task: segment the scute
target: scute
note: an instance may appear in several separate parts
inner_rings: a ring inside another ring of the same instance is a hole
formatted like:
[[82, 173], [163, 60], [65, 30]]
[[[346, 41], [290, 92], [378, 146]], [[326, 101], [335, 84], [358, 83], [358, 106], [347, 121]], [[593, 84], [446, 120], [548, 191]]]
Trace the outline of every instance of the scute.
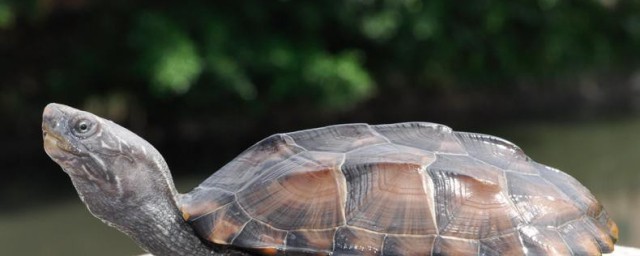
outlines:
[[458, 132], [440, 124], [414, 122], [385, 125], [347, 124], [274, 135], [254, 145], [218, 171], [191, 192], [177, 198], [186, 219], [203, 239], [218, 244], [237, 246], [258, 254], [313, 255], [564, 255], [598, 254], [611, 251], [617, 238], [617, 227], [591, 193], [574, 178], [553, 168], [534, 162], [517, 146], [505, 140], [487, 135]]
[[321, 229], [332, 228], [343, 224], [343, 208], [341, 204], [343, 196], [343, 185], [341, 181], [340, 165], [344, 158], [343, 154], [310, 151], [306, 151], [274, 165], [273, 169], [248, 185], [237, 193], [238, 203], [254, 218], [283, 230], [312, 229]]
[[514, 232], [503, 235], [480, 240], [480, 246], [478, 255], [489, 256], [512, 255], [523, 255], [525, 252], [521, 241], [516, 231], [512, 231]]
[[189, 220], [197, 233], [206, 240], [219, 244], [231, 244], [234, 239], [240, 234], [246, 224], [251, 220], [250, 216], [246, 215], [236, 202], [232, 202], [208, 214]]
[[[203, 192], [199, 191], [198, 187], [191, 193], [182, 196], [180, 200], [182, 203], [180, 207], [183, 214], [184, 219], [189, 220], [200, 218], [200, 217], [211, 213], [231, 203], [235, 200], [235, 194], [230, 192], [213, 187], [212, 187]], [[212, 198], [212, 194], [216, 195], [216, 197]]]
[[287, 247], [287, 252], [292, 255], [299, 253], [303, 255], [309, 254], [314, 255], [327, 255], [331, 253], [333, 249], [333, 242], [335, 235], [337, 229], [330, 229], [326, 230], [307, 230], [291, 231], [287, 237], [286, 243]]
[[601, 248], [605, 248], [612, 247], [613, 244], [609, 237], [601, 237], [602, 232], [596, 226], [592, 220], [586, 218], [582, 218], [565, 224], [559, 228], [559, 233], [566, 243], [572, 245], [570, 248], [575, 255], [593, 255], [599, 253]]
[[529, 255], [581, 255], [579, 254], [572, 254], [568, 244], [564, 242], [564, 241], [555, 228], [532, 226], [534, 225], [523, 225], [518, 228], [520, 238]]
[[569, 221], [579, 218], [584, 214], [576, 205], [571, 198], [568, 197], [540, 176], [535, 176], [519, 175], [512, 173], [507, 173], [508, 190], [513, 202], [523, 219], [525, 223], [534, 223], [541, 226], [559, 226]]
[[588, 190], [574, 178], [556, 169], [544, 166], [546, 168], [540, 168], [540, 173], [544, 179], [555, 186], [560, 191], [573, 201], [580, 210], [589, 216], [594, 217], [599, 216], [602, 211], [602, 206]]
[[436, 208], [439, 234], [467, 239], [479, 239], [501, 235], [505, 232], [509, 232], [517, 226], [521, 220], [517, 213], [510, 204], [509, 199], [503, 191], [500, 185], [482, 182], [472, 177], [468, 176], [430, 170], [435, 180], [435, 185]]
[[432, 255], [470, 255], [478, 255], [479, 249], [479, 241], [471, 239], [460, 239], [455, 237], [437, 236], [435, 240], [432, 252]]
[[[258, 251], [262, 249], [274, 249], [276, 251], [284, 249], [287, 232], [282, 230], [276, 229], [256, 220], [252, 220], [246, 224], [241, 231], [232, 242], [232, 245], [244, 248], [250, 248]], [[266, 250], [269, 251], [275, 251], [273, 250]]]
[[436, 235], [418, 236], [409, 236], [391, 235], [387, 235], [384, 240], [383, 249], [382, 255], [404, 255], [413, 256], [428, 255], [432, 251]]
[[[425, 168], [435, 160], [435, 156], [431, 153], [401, 146], [384, 145], [369, 147], [349, 153], [342, 168], [346, 181], [346, 219], [348, 225], [378, 232], [393, 234], [422, 234], [435, 233], [435, 225], [431, 211], [433, 203], [431, 198], [427, 197], [426, 186]], [[385, 154], [378, 154], [378, 150]]]
[[364, 230], [347, 227], [341, 227], [336, 232], [334, 240], [334, 254], [339, 255], [366, 255], [368, 256], [381, 255], [384, 236], [383, 234], [368, 232]]

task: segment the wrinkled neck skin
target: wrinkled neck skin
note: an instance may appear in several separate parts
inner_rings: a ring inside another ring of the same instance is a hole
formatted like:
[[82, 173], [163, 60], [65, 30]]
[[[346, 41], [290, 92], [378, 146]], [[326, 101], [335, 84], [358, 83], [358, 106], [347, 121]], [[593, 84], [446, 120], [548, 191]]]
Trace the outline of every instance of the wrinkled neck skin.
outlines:
[[[91, 213], [110, 226], [114, 227], [129, 236], [138, 243], [140, 247], [155, 255], [217, 255], [213, 249], [203, 243], [195, 234], [192, 228], [183, 220], [175, 202], [176, 195], [173, 188], [165, 181], [157, 180], [162, 177], [144, 177], [144, 182], [132, 182], [128, 179], [115, 178], [112, 183], [95, 183], [85, 177], [75, 177], [71, 174], [72, 181], [82, 200], [87, 206]], [[129, 170], [128, 173], [158, 173], [158, 171], [138, 170]], [[104, 196], [113, 192], [112, 196]]]
[[[125, 172], [137, 177], [120, 178], [118, 175], [112, 178], [112, 182], [95, 183], [84, 174], [79, 176], [69, 172], [71, 179], [81, 198], [92, 214], [107, 224], [130, 236], [138, 245], [151, 254], [160, 256], [167, 255], [187, 255], [200, 256], [209, 255], [226, 256], [231, 255], [242, 256], [251, 254], [228, 247], [218, 247], [208, 244], [199, 239], [190, 225], [184, 221], [176, 203], [177, 194], [165, 163], [159, 155], [156, 159], [160, 162], [150, 166], [142, 164]], [[151, 170], [147, 168], [163, 168], [160, 170]]]

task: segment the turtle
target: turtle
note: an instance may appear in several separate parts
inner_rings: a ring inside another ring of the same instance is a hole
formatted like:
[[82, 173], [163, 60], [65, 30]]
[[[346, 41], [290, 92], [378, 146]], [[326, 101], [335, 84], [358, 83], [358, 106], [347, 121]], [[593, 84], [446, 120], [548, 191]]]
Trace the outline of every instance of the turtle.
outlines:
[[423, 122], [370, 125], [361, 123], [337, 125], [272, 135], [251, 146], [188, 193], [178, 193], [167, 165], [162, 156], [150, 143], [114, 122], [62, 104], [50, 103], [44, 109], [42, 126], [45, 151], [69, 176], [81, 199], [93, 215], [132, 238], [141, 248], [155, 255], [598, 255], [612, 251], [618, 236], [617, 226], [591, 192], [573, 177], [557, 169], [535, 162], [517, 146], [507, 140], [484, 134], [454, 131], [445, 125]]

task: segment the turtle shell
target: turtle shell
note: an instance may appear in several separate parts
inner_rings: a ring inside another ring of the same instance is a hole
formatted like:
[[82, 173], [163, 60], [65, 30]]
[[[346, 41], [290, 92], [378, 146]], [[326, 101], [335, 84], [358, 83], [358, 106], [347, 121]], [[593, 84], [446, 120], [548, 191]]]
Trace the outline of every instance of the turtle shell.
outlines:
[[558, 170], [532, 161], [516, 145], [496, 137], [472, 133], [454, 132], [448, 127], [438, 124], [417, 122], [385, 125], [345, 124], [270, 136], [251, 147], [214, 174], [195, 189], [178, 200], [185, 218], [202, 238], [216, 244], [233, 246], [268, 255], [278, 254], [293, 255], [307, 254], [320, 255], [419, 255], [442, 254], [465, 255], [595, 255], [612, 251], [617, 237], [617, 227], [594, 196], [574, 178]]

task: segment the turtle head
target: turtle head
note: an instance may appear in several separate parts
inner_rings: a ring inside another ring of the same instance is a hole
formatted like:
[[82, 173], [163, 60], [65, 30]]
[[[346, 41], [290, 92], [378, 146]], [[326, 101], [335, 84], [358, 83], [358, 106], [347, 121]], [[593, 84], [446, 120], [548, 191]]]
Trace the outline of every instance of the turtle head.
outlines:
[[90, 113], [59, 104], [51, 103], [44, 108], [42, 127], [45, 152], [69, 175], [81, 198], [93, 214], [100, 218], [109, 222], [120, 212], [127, 212], [126, 209], [138, 207], [143, 203], [150, 201], [154, 203], [161, 199], [175, 204], [175, 189], [167, 165], [158, 151], [146, 141], [130, 131], [113, 122]]

